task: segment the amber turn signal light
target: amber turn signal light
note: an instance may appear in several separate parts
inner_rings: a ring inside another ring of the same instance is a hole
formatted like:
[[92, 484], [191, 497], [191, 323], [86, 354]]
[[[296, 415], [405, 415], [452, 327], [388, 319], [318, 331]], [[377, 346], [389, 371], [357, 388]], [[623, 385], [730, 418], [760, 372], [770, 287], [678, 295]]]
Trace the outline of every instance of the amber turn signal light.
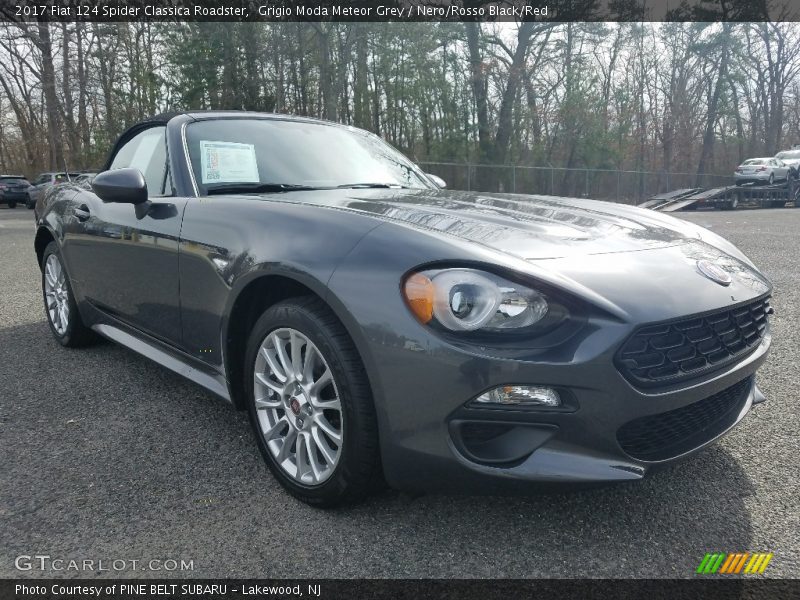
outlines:
[[433, 318], [434, 286], [431, 280], [426, 276], [419, 273], [415, 273], [406, 279], [403, 288], [405, 298], [411, 310], [418, 319], [423, 323], [427, 323]]

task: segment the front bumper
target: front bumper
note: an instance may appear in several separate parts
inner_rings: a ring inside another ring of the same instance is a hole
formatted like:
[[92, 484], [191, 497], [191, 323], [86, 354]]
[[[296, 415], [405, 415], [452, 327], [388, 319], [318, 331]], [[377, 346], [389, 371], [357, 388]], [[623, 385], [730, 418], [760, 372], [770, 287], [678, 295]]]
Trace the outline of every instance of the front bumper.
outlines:
[[5, 202], [13, 202], [22, 203], [28, 201], [28, 196], [27, 192], [14, 192], [4, 191], [0, 196], [0, 201]]
[[[385, 390], [392, 423], [390, 435], [382, 441], [385, 474], [390, 484], [397, 488], [418, 491], [432, 490], [489, 493], [540, 488], [547, 484], [591, 484], [638, 480], [653, 468], [684, 458], [718, 439], [744, 418], [754, 404], [765, 400], [755, 383], [755, 372], [766, 358], [771, 341], [768, 329], [759, 345], [742, 360], [706, 378], [674, 389], [651, 394], [635, 388], [613, 367], [613, 353], [616, 343], [596, 355], [581, 356], [598, 340], [584, 339], [576, 350], [577, 361], [560, 365], [505, 360], [472, 356], [453, 351], [436, 361], [437, 378], [425, 378], [426, 389], [419, 389], [420, 378], [408, 376], [406, 385], [397, 385], [398, 379], [391, 373], [392, 390]], [[630, 455], [621, 447], [618, 435], [621, 427], [635, 420], [688, 407], [737, 385], [742, 391], [729, 411], [695, 439], [691, 446], [660, 460], [641, 460]], [[567, 398], [567, 406], [561, 409], [516, 410], [503, 408], [471, 408], [464, 404], [490, 387], [509, 383], [547, 385], [559, 389]], [[513, 460], [492, 462], [492, 451], [482, 453], [464, 443], [463, 434], [468, 424], [478, 424], [478, 432], [496, 427], [498, 431], [513, 430], [511, 437], [517, 447], [503, 448]], [[412, 355], [394, 362], [394, 366], [409, 363], [412, 369], [426, 369]], [[608, 339], [609, 330], [601, 333]]]

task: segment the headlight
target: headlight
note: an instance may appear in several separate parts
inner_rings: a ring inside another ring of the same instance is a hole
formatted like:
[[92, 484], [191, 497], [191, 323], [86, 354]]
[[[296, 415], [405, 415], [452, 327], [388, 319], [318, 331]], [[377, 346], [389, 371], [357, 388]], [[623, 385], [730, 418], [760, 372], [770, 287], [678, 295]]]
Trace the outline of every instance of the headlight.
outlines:
[[404, 283], [403, 290], [407, 303], [417, 318], [424, 323], [434, 322], [451, 331], [477, 331], [495, 332], [525, 328], [540, 322], [547, 315], [549, 307], [545, 297], [536, 290], [507, 280], [493, 274], [472, 269], [454, 268], [455, 269], [432, 270], [412, 274]]

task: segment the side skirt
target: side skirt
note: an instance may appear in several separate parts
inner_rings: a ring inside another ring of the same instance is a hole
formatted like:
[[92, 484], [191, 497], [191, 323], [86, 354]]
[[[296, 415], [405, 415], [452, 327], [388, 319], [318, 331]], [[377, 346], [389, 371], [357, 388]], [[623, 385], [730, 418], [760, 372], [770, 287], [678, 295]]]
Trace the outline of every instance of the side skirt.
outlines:
[[143, 334], [134, 335], [114, 325], [104, 323], [92, 325], [92, 329], [103, 336], [150, 359], [210, 391], [228, 402], [232, 402], [229, 392], [226, 379], [214, 370], [204, 369], [188, 356], [181, 352], [151, 338], [145, 339]]

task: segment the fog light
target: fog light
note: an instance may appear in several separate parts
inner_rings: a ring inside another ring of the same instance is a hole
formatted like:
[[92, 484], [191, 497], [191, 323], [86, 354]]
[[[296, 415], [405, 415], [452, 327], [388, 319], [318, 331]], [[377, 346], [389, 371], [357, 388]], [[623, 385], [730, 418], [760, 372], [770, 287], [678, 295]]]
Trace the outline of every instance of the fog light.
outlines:
[[471, 403], [478, 406], [489, 405], [516, 406], [532, 406], [557, 407], [561, 405], [561, 400], [557, 391], [549, 387], [535, 386], [525, 386], [508, 385], [497, 387], [475, 398]]

